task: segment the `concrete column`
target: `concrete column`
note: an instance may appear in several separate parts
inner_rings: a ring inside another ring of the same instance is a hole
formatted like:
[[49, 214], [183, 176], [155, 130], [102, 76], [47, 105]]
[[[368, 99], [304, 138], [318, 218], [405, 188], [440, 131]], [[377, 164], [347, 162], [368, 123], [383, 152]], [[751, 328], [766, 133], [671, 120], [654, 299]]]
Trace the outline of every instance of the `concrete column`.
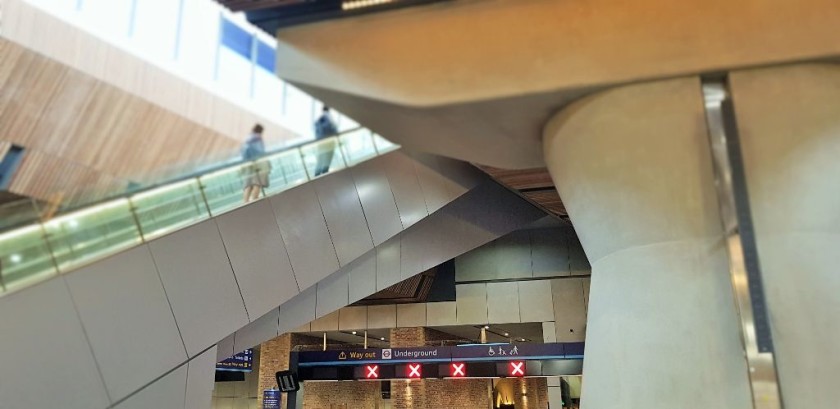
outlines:
[[736, 72], [729, 75], [741, 137], [759, 253], [761, 261], [785, 409], [836, 409], [840, 400], [840, 355], [836, 352], [840, 330], [840, 66], [833, 64], [805, 64]]
[[582, 401], [583, 409], [751, 408], [750, 393], [729, 277], [726, 250], [723, 245], [699, 79], [686, 78], [616, 88], [587, 97], [558, 113], [545, 128], [544, 143], [546, 162], [572, 219], [592, 267]]

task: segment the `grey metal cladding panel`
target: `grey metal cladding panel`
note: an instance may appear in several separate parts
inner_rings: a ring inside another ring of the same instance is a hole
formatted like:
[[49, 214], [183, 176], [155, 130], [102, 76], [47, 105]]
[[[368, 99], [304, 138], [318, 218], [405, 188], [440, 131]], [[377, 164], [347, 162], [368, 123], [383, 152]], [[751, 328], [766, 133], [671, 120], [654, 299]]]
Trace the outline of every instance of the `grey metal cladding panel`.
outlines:
[[568, 248], [570, 238], [568, 232], [564, 229], [536, 229], [530, 230], [532, 253], [532, 265], [534, 277], [544, 277], [569, 276], [569, 253]]
[[368, 252], [356, 260], [346, 267], [349, 275], [349, 302], [353, 303], [359, 300], [377, 292], [377, 250], [375, 249]]
[[235, 334], [234, 332], [217, 343], [216, 348], [218, 356], [217, 357], [217, 361], [221, 361], [227, 358], [232, 356], [236, 353], [234, 350], [234, 344]]
[[453, 183], [421, 162], [414, 162], [415, 169], [426, 203], [428, 212], [433, 213], [455, 198], [450, 192], [450, 184]]
[[518, 281], [520, 311], [521, 322], [539, 322], [554, 321], [554, 316], [551, 286], [549, 280], [536, 280], [534, 281]]
[[299, 293], [299, 291], [286, 248], [271, 205], [266, 201], [259, 201], [221, 216], [216, 219], [241, 292], [251, 319], [255, 319]]
[[501, 282], [497, 283], [487, 283], [487, 303], [488, 321], [494, 323], [517, 323], [521, 321], [520, 314], [520, 302], [517, 282]]
[[98, 262], [66, 275], [66, 280], [110, 396], [115, 400], [119, 400], [147, 384], [162, 374], [187, 360], [187, 354], [149, 249], [145, 246], [140, 246]]
[[591, 275], [591, 267], [581, 243], [575, 238], [570, 241], [569, 251], [570, 259], [570, 269], [571, 275]]
[[487, 288], [485, 283], [478, 284], [464, 284], [456, 286], [456, 319], [458, 324], [483, 324], [488, 322], [487, 299]]
[[396, 305], [374, 305], [368, 307], [368, 328], [380, 329], [396, 327]]
[[328, 275], [338, 270], [339, 266], [336, 254], [319, 201], [312, 183], [307, 183], [268, 199], [274, 209], [278, 224], [281, 230], [283, 240], [286, 245], [299, 287], [303, 290], [313, 285]]
[[0, 363], [0, 404], [4, 408], [15, 409], [22, 408], [103, 409], [110, 403], [79, 320], [69, 292], [62, 278], [55, 278], [22, 291], [0, 298]]
[[488, 175], [469, 163], [437, 155], [415, 152], [411, 152], [403, 151], [402, 153], [410, 157], [416, 161], [432, 169], [437, 173], [443, 175], [450, 183], [450, 197], [454, 199], [469, 190], [490, 179]]
[[387, 167], [380, 161], [375, 160], [365, 162], [351, 169], [355, 184], [368, 224], [374, 245], [379, 245], [390, 238], [402, 231], [402, 224], [393, 194], [386, 173]]
[[337, 172], [315, 181], [314, 186], [321, 205], [322, 210], [341, 266], [347, 265], [361, 255], [374, 247], [371, 235], [355, 184], [350, 172]]
[[193, 356], [249, 322], [239, 289], [230, 264], [215, 220], [210, 220], [153, 241], [149, 245], [184, 341], [189, 356]]
[[234, 353], [240, 352], [253, 347], [278, 336], [279, 310], [275, 308], [237, 331], [234, 341]]
[[488, 236], [494, 239], [542, 218], [545, 217], [545, 213], [535, 207], [530, 203], [496, 183], [492, 181], [488, 181], [466, 193], [436, 213], [442, 213], [448, 218], [462, 221], [461, 225], [488, 232]]
[[351, 307], [346, 307], [339, 310], [339, 330], [358, 330], [367, 328], [367, 306], [353, 306]]
[[499, 275], [498, 278], [528, 278], [532, 277], [532, 259], [530, 241], [529, 235], [527, 231], [514, 231], [496, 240], [496, 262]]
[[428, 212], [422, 190], [414, 167], [413, 160], [399, 152], [395, 152], [394, 154], [383, 157], [383, 165], [387, 167], [387, 174], [392, 191], [396, 202], [403, 228], [406, 229], [428, 215]]
[[483, 245], [471, 251], [465, 253], [455, 258], [455, 276], [456, 282], [474, 281], [492, 279], [498, 277], [498, 271], [495, 256], [495, 241]]
[[492, 182], [487, 182], [460, 197], [402, 234], [402, 267], [408, 269], [401, 274], [405, 278], [462, 254], [543, 217], [544, 213], [511, 192]]
[[348, 272], [343, 270], [322, 280], [317, 285], [316, 317], [322, 317], [337, 310], [349, 304], [349, 287]]
[[456, 325], [457, 320], [456, 317], [457, 306], [455, 301], [451, 301], [447, 302], [435, 302], [426, 304], [427, 312], [427, 326], [441, 326]]
[[376, 252], [376, 289], [380, 291], [393, 285], [401, 281], [401, 235], [389, 240], [381, 246], [377, 247]]
[[586, 311], [584, 303], [583, 279], [573, 278], [568, 279], [559, 279], [551, 280], [552, 295], [553, 301], [557, 340], [559, 342], [573, 342], [582, 341], [585, 335], [586, 315]]
[[397, 304], [397, 320], [396, 325], [401, 328], [410, 327], [422, 327], [427, 325], [427, 309], [425, 303], [415, 303], [411, 304]]
[[313, 285], [279, 307], [280, 315], [278, 334], [282, 334], [288, 332], [304, 324], [314, 320], [316, 317], [316, 289]]
[[589, 296], [590, 292], [591, 278], [587, 277], [582, 281], [584, 296], [584, 305], [586, 309], [586, 310], [588, 314]]
[[187, 364], [183, 364], [182, 366], [141, 390], [137, 393], [114, 407], [114, 409], [145, 409], [156, 408], [177, 409], [184, 408], [188, 369]]
[[311, 322], [310, 326], [312, 332], [319, 331], [337, 331], [339, 328], [339, 318], [340, 314], [338, 310], [333, 312], [325, 315]]
[[211, 349], [192, 359], [188, 364], [188, 371], [186, 395], [185, 409], [207, 409], [211, 407], [212, 395], [215, 379], [215, 368], [217, 351], [213, 347]]

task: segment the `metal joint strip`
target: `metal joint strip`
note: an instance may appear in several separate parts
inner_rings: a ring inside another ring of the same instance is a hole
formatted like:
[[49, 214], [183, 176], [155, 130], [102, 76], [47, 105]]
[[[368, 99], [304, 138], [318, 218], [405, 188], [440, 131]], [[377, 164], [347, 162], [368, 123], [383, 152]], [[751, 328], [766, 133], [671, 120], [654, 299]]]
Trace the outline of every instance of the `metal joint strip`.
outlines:
[[742, 338], [749, 374], [754, 409], [781, 409], [783, 405], [774, 358], [774, 351], [767, 307], [764, 292], [755, 236], [750, 209], [746, 178], [733, 102], [725, 80], [704, 80], [702, 85], [709, 141], [715, 172], [715, 181], [722, 225], [727, 246], [732, 286], [742, 328]]

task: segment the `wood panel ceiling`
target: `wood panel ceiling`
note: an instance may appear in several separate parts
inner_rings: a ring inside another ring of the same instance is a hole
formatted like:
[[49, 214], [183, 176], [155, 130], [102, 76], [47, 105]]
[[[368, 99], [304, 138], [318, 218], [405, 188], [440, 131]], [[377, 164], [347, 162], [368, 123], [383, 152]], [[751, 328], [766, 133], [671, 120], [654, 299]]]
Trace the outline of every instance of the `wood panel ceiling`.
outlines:
[[402, 281], [392, 286], [382, 290], [353, 304], [354, 306], [367, 305], [374, 305], [397, 304], [426, 302], [429, 296], [437, 271], [437, 266], [431, 269]]
[[486, 166], [477, 166], [482, 170], [488, 174], [503, 185], [517, 192], [530, 201], [550, 214], [564, 219], [568, 219], [568, 214], [557, 191], [553, 181], [550, 176], [546, 168], [537, 168], [518, 170], [510, 170], [502, 169]]

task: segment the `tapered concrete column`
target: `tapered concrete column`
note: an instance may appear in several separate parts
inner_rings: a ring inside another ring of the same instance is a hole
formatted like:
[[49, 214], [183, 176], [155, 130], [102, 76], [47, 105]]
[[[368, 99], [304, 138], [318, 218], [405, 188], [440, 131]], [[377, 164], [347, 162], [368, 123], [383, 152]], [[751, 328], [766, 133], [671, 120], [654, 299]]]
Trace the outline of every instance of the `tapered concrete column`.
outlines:
[[741, 409], [752, 408], [738, 320], [729, 279], [727, 255], [721, 230], [699, 78], [687, 78], [615, 88], [583, 99], [557, 114], [544, 129], [545, 158], [592, 266], [582, 398], [583, 409], [689, 409], [714, 408]]
[[786, 409], [836, 409], [840, 404], [840, 355], [837, 350], [840, 333], [840, 65], [811, 64], [735, 72], [729, 75], [741, 137], [759, 254], [762, 265], [776, 352], [776, 360]]

